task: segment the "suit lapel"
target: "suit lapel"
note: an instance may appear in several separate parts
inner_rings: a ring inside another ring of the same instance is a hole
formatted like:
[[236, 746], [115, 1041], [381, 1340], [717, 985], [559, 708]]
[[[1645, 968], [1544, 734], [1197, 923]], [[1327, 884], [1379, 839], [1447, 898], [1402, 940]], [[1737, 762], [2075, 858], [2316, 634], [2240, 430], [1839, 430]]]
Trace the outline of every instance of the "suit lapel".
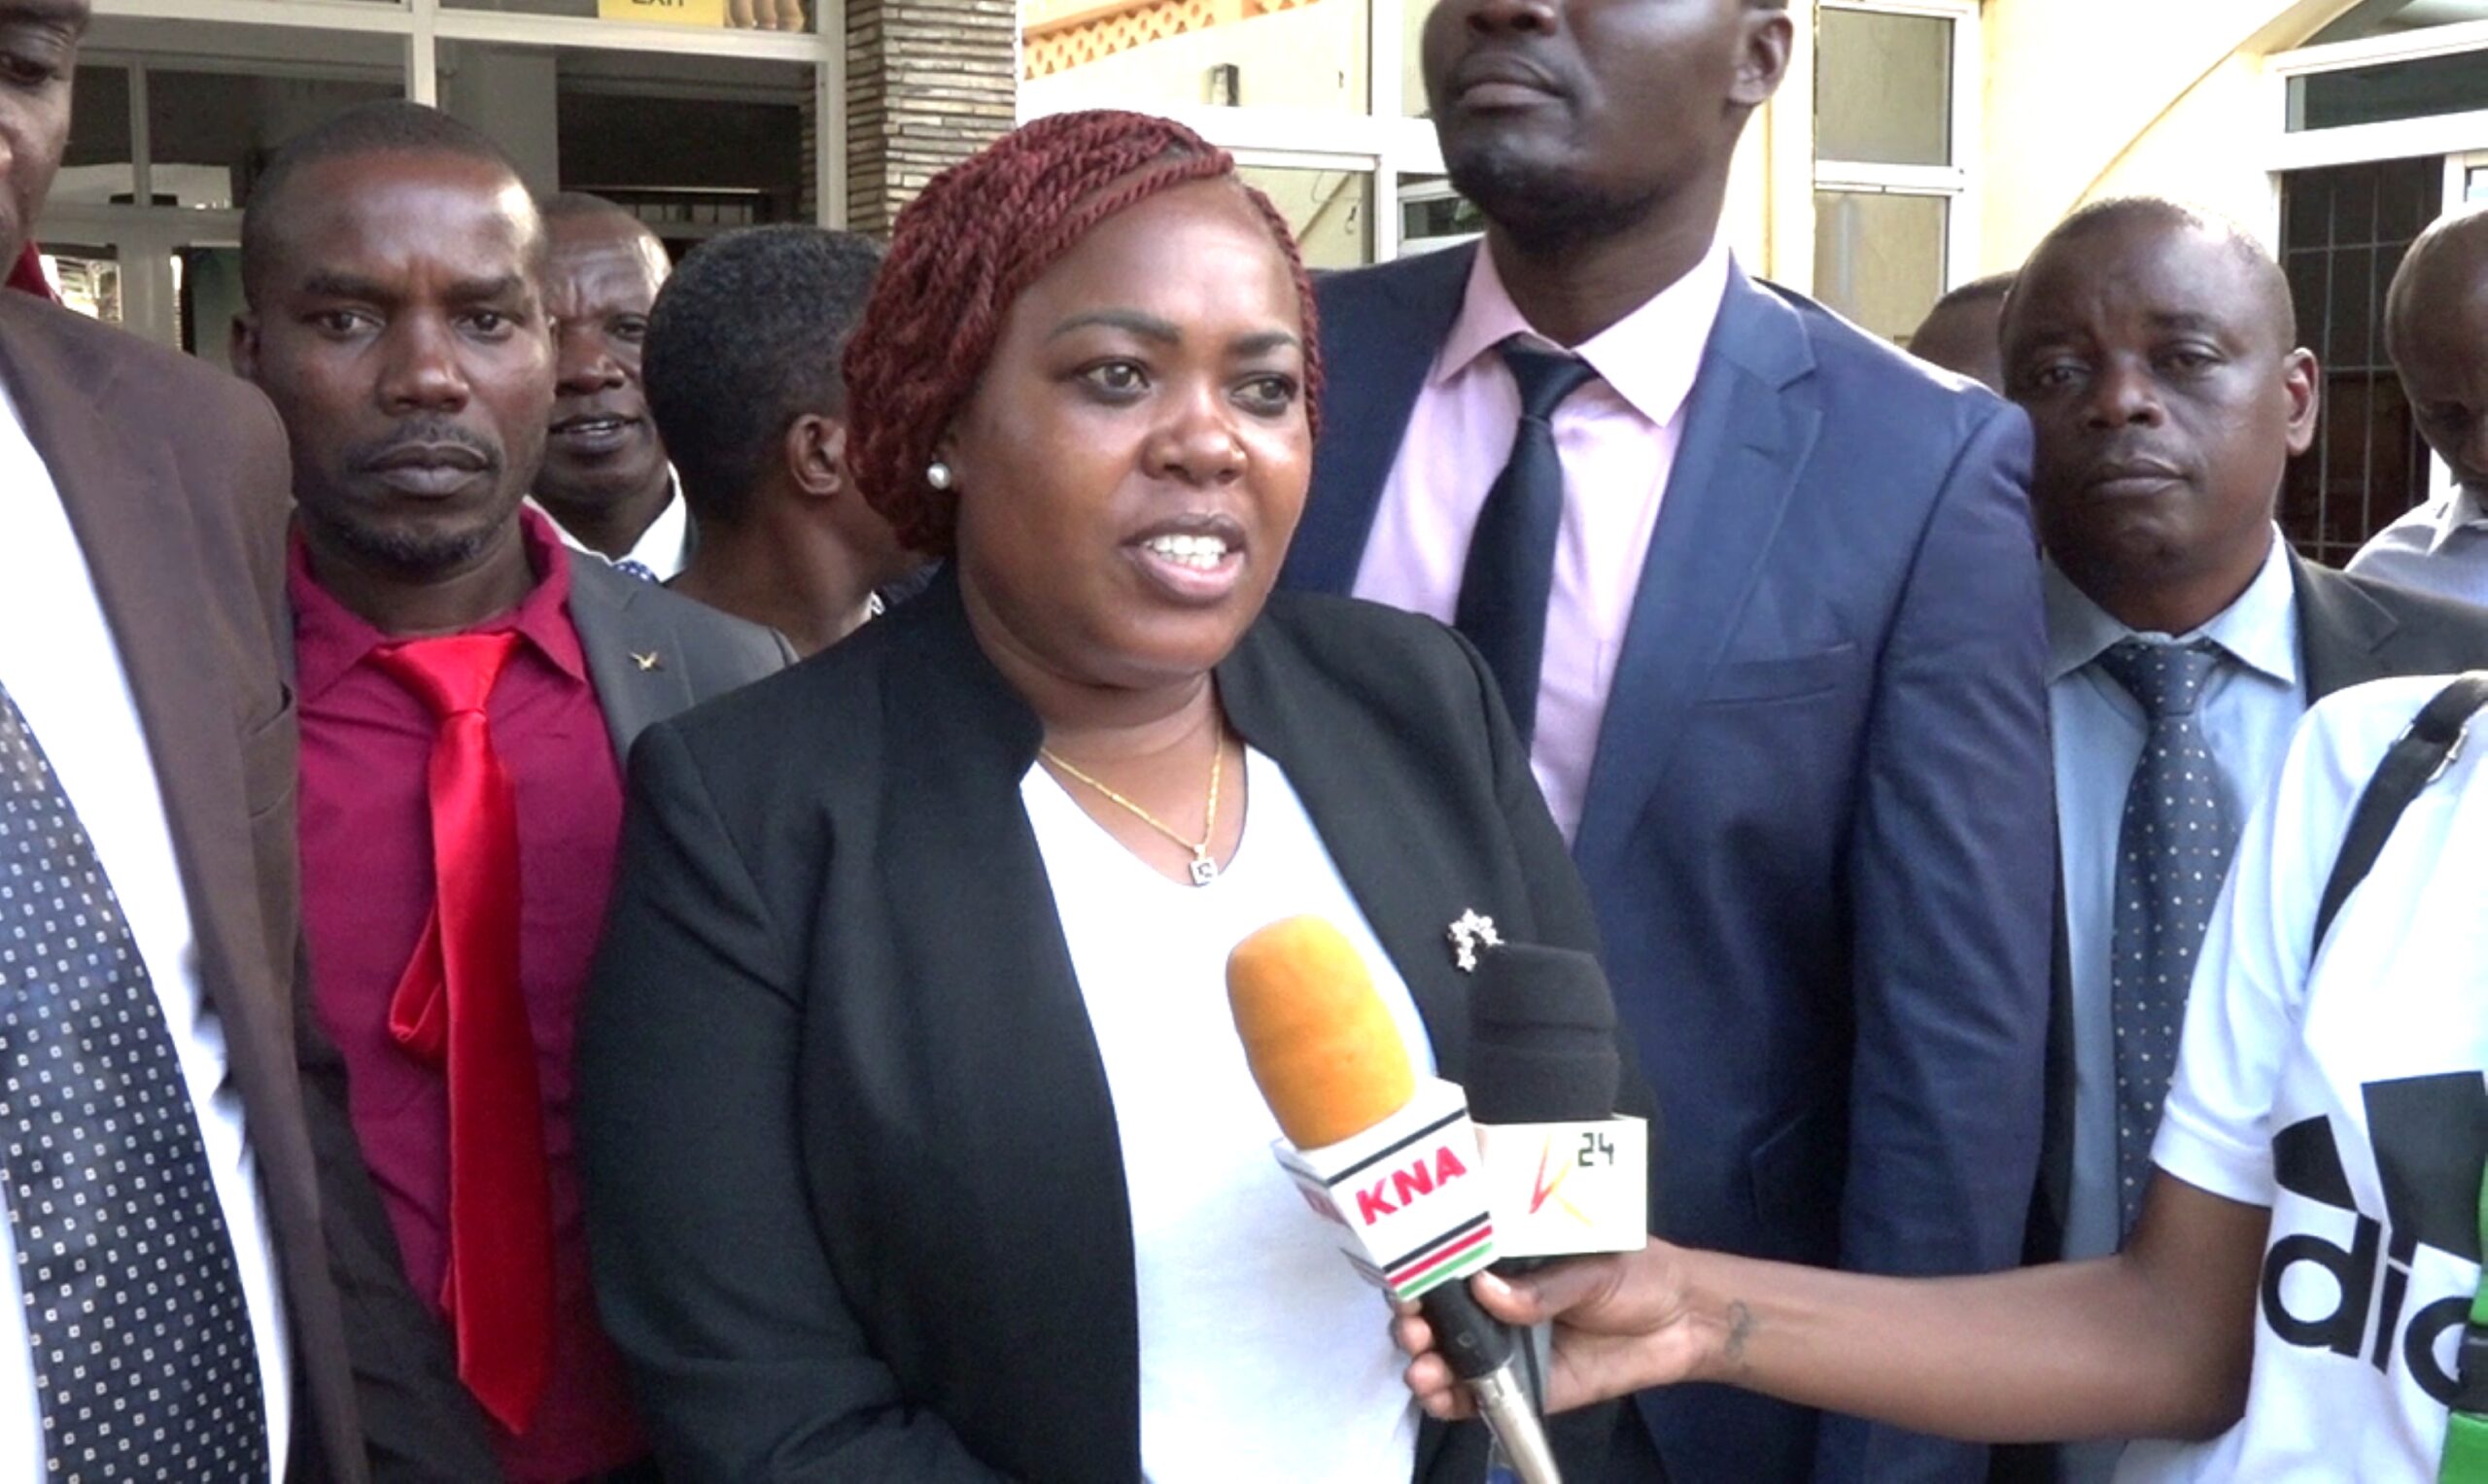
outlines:
[[1112, 1096], [1044, 861], [1019, 791], [1042, 740], [1038, 720], [975, 644], [952, 573], [947, 569], [896, 620], [905, 626], [884, 668], [882, 710], [906, 730], [887, 756], [882, 795], [903, 822], [872, 840], [875, 873], [894, 890], [932, 891], [975, 901], [971, 930], [951, 912], [900, 916], [900, 955], [930, 998], [909, 1010], [937, 1027], [925, 1085], [956, 1089], [922, 1115], [950, 1165], [969, 1171], [1015, 1172], [994, 1193], [1017, 1204], [1009, 1228], [1037, 1236], [989, 1253], [991, 1287], [1028, 1296], [1016, 1314], [995, 1316], [997, 1342], [1038, 1372], [1085, 1375], [1076, 1406], [1044, 1421], [1063, 1450], [1116, 1462], [1099, 1475], [1138, 1470], [1138, 1321], [1127, 1174], [1123, 1166]]
[[638, 603], [645, 585], [640, 579], [622, 574], [595, 557], [570, 553], [570, 607], [591, 678], [617, 755], [627, 769], [630, 748], [639, 732], [655, 721], [688, 708], [693, 701], [687, 656], [678, 652], [677, 636], [654, 605]]
[[1533, 936], [1532, 925], [1517, 918], [1527, 903], [1475, 901], [1454, 875], [1455, 852], [1430, 847], [1423, 840], [1433, 823], [1374, 806], [1370, 779], [1359, 775], [1355, 760], [1376, 756], [1381, 748], [1358, 743], [1353, 731], [1369, 723], [1363, 714], [1307, 706], [1325, 693], [1275, 671], [1264, 630], [1257, 626], [1217, 673], [1221, 703], [1240, 736], [1279, 763], [1316, 827], [1332, 863], [1407, 987], [1430, 1035], [1439, 1075], [1457, 1082], [1467, 1070], [1468, 1001], [1453, 965], [1446, 929], [1466, 907], [1497, 916], [1516, 935]]
[[2392, 613], [2339, 574], [2307, 563], [2293, 550], [2291, 560], [2306, 694], [2310, 703], [2340, 689], [2386, 675], [2389, 672], [2381, 651], [2401, 626]]
[[1426, 376], [1459, 311], [1476, 248], [1473, 244], [1328, 279], [1320, 292], [1321, 336], [1329, 364], [1340, 371], [1326, 382], [1323, 397], [1323, 434], [1317, 444], [1310, 496], [1283, 569], [1282, 581], [1292, 589], [1349, 593], [1391, 468]]
[[1574, 854], [1588, 876], [1625, 841], [1679, 737], [1695, 697], [1728, 642], [1746, 596], [1753, 587], [1818, 431], [1821, 415], [1811, 399], [1785, 390], [1812, 372], [1813, 357], [1793, 309], [1735, 269], [1687, 407], [1687, 420], [1620, 650], [1591, 774]]

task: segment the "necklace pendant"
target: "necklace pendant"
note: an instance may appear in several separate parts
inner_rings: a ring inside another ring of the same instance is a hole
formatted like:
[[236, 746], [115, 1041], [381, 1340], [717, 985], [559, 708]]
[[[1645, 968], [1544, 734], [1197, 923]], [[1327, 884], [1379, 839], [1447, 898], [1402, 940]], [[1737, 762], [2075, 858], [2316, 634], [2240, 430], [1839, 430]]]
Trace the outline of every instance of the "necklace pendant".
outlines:
[[1189, 868], [1192, 884], [1196, 887], [1208, 886], [1218, 876], [1218, 866], [1214, 859], [1205, 853], [1198, 853], [1191, 862]]

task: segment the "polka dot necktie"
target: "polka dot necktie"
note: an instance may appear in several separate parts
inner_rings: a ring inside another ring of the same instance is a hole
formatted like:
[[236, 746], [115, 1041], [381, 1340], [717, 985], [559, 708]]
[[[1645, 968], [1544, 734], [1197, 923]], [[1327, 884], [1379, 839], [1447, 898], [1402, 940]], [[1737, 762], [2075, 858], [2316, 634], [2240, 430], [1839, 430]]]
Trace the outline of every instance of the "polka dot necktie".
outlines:
[[256, 1349], [236, 1260], [205, 1158], [195, 1113], [151, 979], [90, 841], [15, 702], [0, 688], [0, 1152], [52, 1478], [84, 1481], [114, 1479], [228, 1484], [268, 1478], [267, 1436]]
[[627, 557], [616, 560], [611, 564], [616, 570], [644, 582], [657, 583], [661, 581], [654, 569], [639, 560]]
[[2098, 657], [2102, 669], [2139, 702], [2148, 721], [2149, 734], [2128, 787], [2121, 823], [2115, 878], [2110, 993], [2117, 1121], [2117, 1172], [2122, 1232], [2130, 1232], [2151, 1175], [2151, 1150], [2173, 1067], [2191, 978], [2237, 833], [2220, 790], [2221, 776], [2196, 712], [2203, 689], [2222, 662], [2223, 652], [2208, 638], [2179, 646], [2125, 639]]
[[1498, 347], [1519, 389], [1521, 411], [1512, 451], [1487, 496], [1471, 536], [1455, 609], [1454, 626], [1476, 646], [1490, 667], [1524, 745], [1532, 739], [1564, 496], [1563, 473], [1551, 417], [1564, 400], [1599, 374], [1577, 356], [1535, 349], [1516, 335]]

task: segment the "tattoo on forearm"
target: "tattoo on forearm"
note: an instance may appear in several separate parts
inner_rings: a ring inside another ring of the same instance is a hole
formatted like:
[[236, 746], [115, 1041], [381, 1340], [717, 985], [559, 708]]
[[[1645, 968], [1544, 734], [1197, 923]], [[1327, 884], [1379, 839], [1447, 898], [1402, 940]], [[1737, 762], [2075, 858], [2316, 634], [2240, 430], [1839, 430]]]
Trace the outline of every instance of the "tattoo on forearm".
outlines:
[[1732, 1301], [1727, 1311], [1728, 1332], [1724, 1348], [1725, 1357], [1732, 1363], [1742, 1363], [1746, 1342], [1757, 1326], [1757, 1320], [1747, 1305], [1742, 1300]]

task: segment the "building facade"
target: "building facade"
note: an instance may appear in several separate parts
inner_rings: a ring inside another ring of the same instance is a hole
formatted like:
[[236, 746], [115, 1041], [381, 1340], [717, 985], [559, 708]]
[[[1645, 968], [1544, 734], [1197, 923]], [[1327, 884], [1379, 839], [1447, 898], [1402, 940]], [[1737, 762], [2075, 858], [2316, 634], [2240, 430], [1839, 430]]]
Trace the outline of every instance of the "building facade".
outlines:
[[[1902, 341], [1944, 290], [2016, 265], [2063, 214], [2092, 198], [2140, 192], [2173, 195], [2229, 215], [2271, 243], [2289, 268], [2306, 341], [2326, 363], [2327, 415], [2318, 447], [2292, 470], [2284, 525], [2309, 555], [2335, 562], [2430, 489], [2433, 471], [2380, 346], [2382, 292], [2410, 238], [2440, 212], [2488, 199], [2488, 0], [1794, 0], [1799, 39], [1781, 93], [1748, 127], [1723, 229], [1745, 266], [1814, 296], [1874, 330]], [[1179, 118], [1235, 154], [1299, 228], [1313, 261], [1330, 266], [1383, 259], [1468, 236], [1477, 225], [1443, 179], [1415, 59], [1427, 0], [1023, 0], [1019, 116], [1101, 105], [1148, 107]]]
[[360, 102], [397, 96], [432, 104], [482, 128], [511, 152], [532, 188], [597, 191], [632, 208], [678, 253], [735, 225], [799, 221], [880, 230], [929, 175], [1013, 125], [1017, 25], [1012, 0], [100, 0], [78, 72], [68, 155], [36, 233], [70, 302], [140, 333], [222, 362], [238, 293], [239, 220], [271, 151], [297, 130]]
[[[596, 190], [632, 206], [678, 250], [748, 222], [809, 221], [880, 232], [926, 178], [1019, 120], [1085, 106], [1139, 107], [1174, 116], [1228, 149], [1295, 224], [1317, 266], [1352, 265], [1463, 240], [1478, 224], [1445, 180], [1416, 63], [1427, 0], [102, 0], [79, 76], [69, 157], [38, 231], [72, 300], [157, 339], [220, 359], [237, 292], [238, 214], [271, 147], [306, 123], [371, 97], [430, 101], [486, 129], [515, 154], [533, 186]], [[2014, 265], [2066, 210], [2105, 195], [2148, 190], [2212, 206], [2266, 237], [2288, 264], [2307, 341], [2326, 363], [2327, 417], [2318, 448], [2293, 469], [2285, 524], [2310, 555], [2335, 561], [2429, 489], [2433, 473], [2381, 350], [2381, 293], [2410, 238], [2439, 212], [2488, 197], [2488, 0], [1792, 0], [1799, 37], [1786, 86], [1747, 129], [1723, 229], [1745, 264], [1899, 340], [1945, 289]]]

